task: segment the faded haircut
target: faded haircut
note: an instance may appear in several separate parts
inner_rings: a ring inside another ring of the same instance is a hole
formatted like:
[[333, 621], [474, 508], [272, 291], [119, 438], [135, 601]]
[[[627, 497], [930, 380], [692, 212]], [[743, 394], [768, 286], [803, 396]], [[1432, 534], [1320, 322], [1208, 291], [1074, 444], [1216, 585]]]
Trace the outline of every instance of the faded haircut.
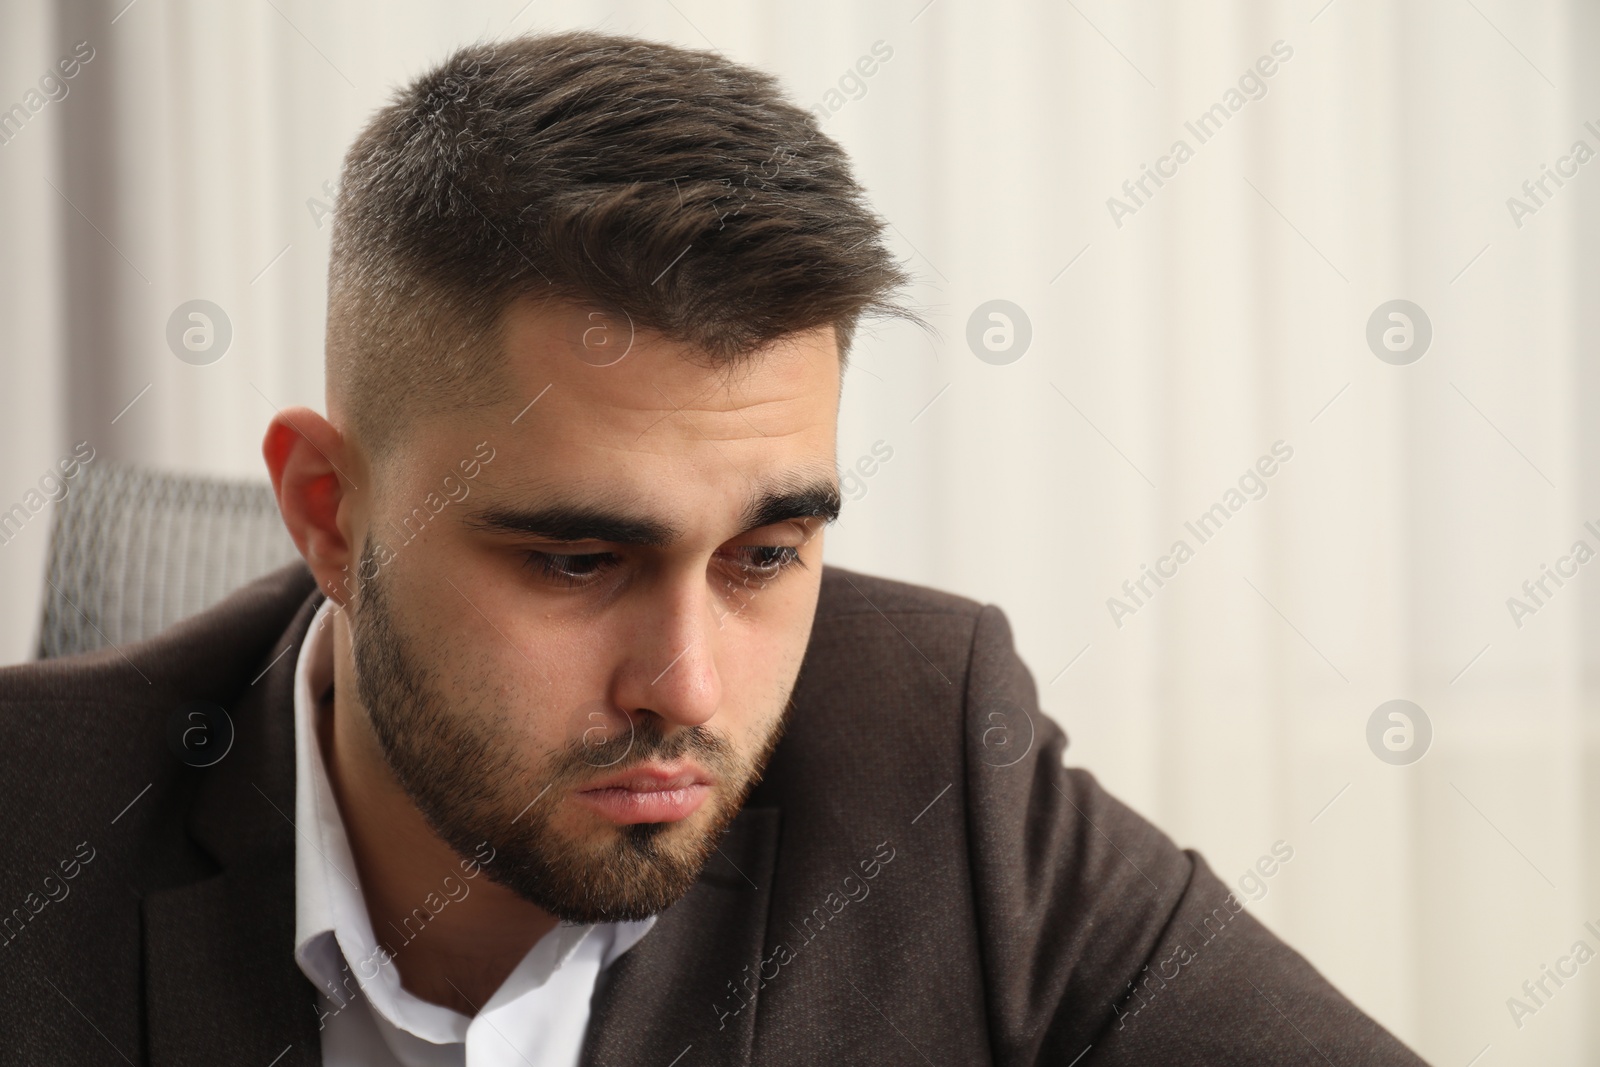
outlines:
[[466, 46], [398, 91], [359, 134], [345, 158], [336, 203], [329, 272], [327, 382], [330, 410], [341, 411], [370, 454], [380, 454], [399, 437], [408, 415], [465, 410], [504, 399], [500, 321], [508, 302], [524, 297], [624, 312], [635, 325], [691, 347], [694, 363], [727, 370], [783, 335], [833, 324], [843, 361], [861, 318], [869, 314], [927, 324], [894, 297], [911, 278], [883, 245], [884, 222], [871, 210], [840, 146], [820, 131], [811, 113], [788, 102], [774, 77], [716, 55], [623, 36], [570, 31]]

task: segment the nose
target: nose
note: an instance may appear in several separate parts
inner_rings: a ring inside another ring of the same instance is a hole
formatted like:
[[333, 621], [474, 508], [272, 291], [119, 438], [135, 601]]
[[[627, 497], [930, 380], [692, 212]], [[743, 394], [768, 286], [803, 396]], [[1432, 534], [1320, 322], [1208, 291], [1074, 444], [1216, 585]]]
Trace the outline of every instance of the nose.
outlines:
[[686, 576], [663, 577], [642, 592], [628, 640], [630, 644], [617, 675], [612, 697], [616, 705], [634, 714], [653, 714], [674, 726], [699, 726], [712, 718], [720, 705], [722, 693], [716, 662], [718, 650], [716, 620], [710, 606], [709, 589], [702, 570], [698, 577]]

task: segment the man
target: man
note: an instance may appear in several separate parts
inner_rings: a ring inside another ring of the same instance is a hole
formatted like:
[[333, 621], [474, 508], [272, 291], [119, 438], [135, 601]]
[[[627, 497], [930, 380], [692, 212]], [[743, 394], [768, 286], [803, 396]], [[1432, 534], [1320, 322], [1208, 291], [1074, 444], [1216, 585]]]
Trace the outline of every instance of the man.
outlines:
[[263, 449], [285, 523], [304, 558], [146, 643], [1, 671], [5, 813], [4, 1053], [16, 1063], [531, 1064], [937, 1063], [941, 1064], [1418, 1063], [1254, 919], [1210, 870], [1063, 762], [1064, 735], [1043, 713], [1001, 611], [957, 596], [822, 565], [823, 532], [840, 508], [835, 442], [842, 367], [863, 314], [907, 314], [892, 297], [905, 280], [839, 148], [765, 76], [715, 56], [581, 32], [469, 47], [413, 82], [361, 132], [344, 165], [330, 263], [326, 417], [303, 407], [277, 413]]

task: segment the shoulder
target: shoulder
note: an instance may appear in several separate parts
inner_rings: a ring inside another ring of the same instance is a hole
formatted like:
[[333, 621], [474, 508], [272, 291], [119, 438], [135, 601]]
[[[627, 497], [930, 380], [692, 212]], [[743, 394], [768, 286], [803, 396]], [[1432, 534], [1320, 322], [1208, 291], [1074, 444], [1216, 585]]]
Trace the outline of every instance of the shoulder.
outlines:
[[1006, 624], [998, 608], [930, 587], [828, 565], [824, 571], [815, 619], [792, 698], [794, 704], [781, 753], [785, 759], [829, 767], [831, 777], [848, 772], [857, 760], [845, 754], [847, 748], [862, 759], [858, 771], [886, 787], [897, 780], [874, 772], [903, 762], [945, 774], [960, 769], [971, 666], [979, 633]]
[[[933, 753], [920, 750], [925, 743], [941, 747], [940, 764], [961, 768], [971, 741], [984, 742], [973, 730], [1006, 717], [1016, 729], [1028, 732], [1037, 716], [1037, 690], [1031, 673], [1015, 650], [1010, 622], [1001, 607], [948, 591], [828, 565], [824, 570], [812, 634], [795, 692], [795, 703], [803, 712], [802, 734], [832, 744], [839, 729], [858, 737], [876, 736], [894, 747], [881, 758], [926, 759]], [[872, 707], [871, 719], [863, 719], [857, 712], [866, 703]], [[1041, 723], [1047, 732], [1059, 732], [1045, 716]], [[909, 749], [904, 745], [909, 733], [918, 739]], [[1000, 735], [990, 731], [986, 741], [996, 744]]]
[[[1034, 677], [1018, 654], [1001, 608], [937, 590], [841, 570], [827, 577], [786, 743], [767, 797], [784, 807], [785, 836], [800, 854], [790, 861], [791, 897], [801, 910], [829, 889], [811, 870], [835, 872], [877, 845], [903, 853], [877, 883], [893, 894], [894, 907], [856, 917], [860, 945], [906, 960], [928, 951], [920, 930], [940, 930], [968, 947], [962, 968], [942, 959], [945, 982], [934, 1003], [880, 993], [879, 1007], [890, 1017], [960, 1020], [972, 1001], [984, 1003], [989, 1048], [1002, 1063], [1069, 1062], [1096, 1048], [1083, 1065], [1188, 1062], [1282, 1063], [1304, 1061], [1307, 1036], [1339, 1062], [1417, 1064], [1416, 1057], [1347, 1001], [1311, 965], [1257, 922], [1203, 861], [1106, 790], [1088, 770], [1065, 766], [1066, 734], [1040, 704]], [[952, 1049], [962, 1040], [958, 1027], [944, 1036]], [[1292, 1006], [1297, 1029], [1282, 1024]]]
[[[294, 616], [316, 590], [310, 571], [296, 562], [243, 587], [213, 607], [146, 640], [76, 655], [0, 668], [0, 807], [34, 813], [24, 840], [12, 839], [9, 845], [43, 847], [52, 827], [68, 837], [85, 825], [109, 826], [122, 808], [150, 787], [140, 809], [171, 791], [166, 787], [186, 770], [174, 752], [169, 735], [185, 704], [203, 700], [231, 710], [269, 661]], [[115, 824], [120, 832], [135, 818]]]
[[1000, 609], [967, 597], [926, 586], [828, 565], [824, 570], [815, 618], [796, 690], [796, 703], [805, 705], [814, 724], [821, 725], [838, 712], [848, 716], [863, 699], [876, 702], [875, 722], [881, 729], [897, 731], [912, 719], [928, 725], [933, 719], [956, 728], [967, 694], [969, 669], [979, 631], [1000, 628], [1009, 647], [1009, 628]]
[[[1014, 649], [1010, 624], [1001, 608], [950, 592], [830, 566], [825, 571], [811, 638], [794, 687], [784, 737], [752, 802], [782, 806], [787, 824], [816, 824], [818, 841], [836, 841], [869, 831], [860, 813], [873, 810], [892, 824], [938, 835], [953, 859], [967, 855], [967, 818], [959, 813], [974, 805], [1029, 804], [1028, 769], [1042, 760], [1059, 768], [1065, 739], [1060, 727], [1039, 708], [1034, 677]], [[924, 816], [920, 813], [937, 797], [937, 807]]]

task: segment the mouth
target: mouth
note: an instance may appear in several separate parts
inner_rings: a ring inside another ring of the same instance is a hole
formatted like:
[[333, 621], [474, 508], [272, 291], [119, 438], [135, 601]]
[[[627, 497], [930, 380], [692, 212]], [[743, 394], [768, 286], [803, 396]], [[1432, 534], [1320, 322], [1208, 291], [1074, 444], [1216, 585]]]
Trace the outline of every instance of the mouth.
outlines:
[[618, 825], [680, 821], [692, 815], [704, 802], [711, 790], [710, 776], [694, 764], [675, 764], [645, 764], [610, 776], [573, 793], [579, 801]]

